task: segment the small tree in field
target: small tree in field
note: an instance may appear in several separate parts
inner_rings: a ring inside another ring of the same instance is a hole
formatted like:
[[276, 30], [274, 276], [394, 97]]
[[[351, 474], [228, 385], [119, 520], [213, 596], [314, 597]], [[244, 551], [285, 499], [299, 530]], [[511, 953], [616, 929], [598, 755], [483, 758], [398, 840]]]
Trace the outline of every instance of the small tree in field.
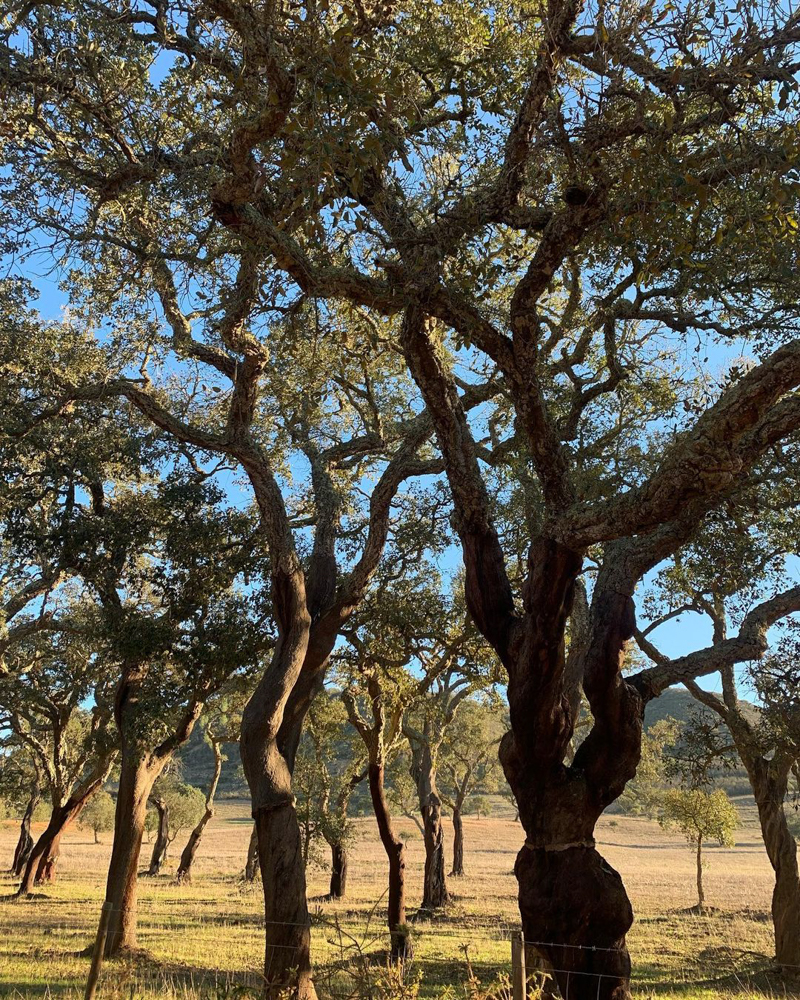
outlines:
[[82, 829], [89, 829], [93, 831], [95, 844], [100, 843], [99, 833], [114, 830], [115, 802], [111, 795], [105, 791], [100, 791], [86, 804], [77, 824]]
[[710, 792], [697, 788], [684, 789], [671, 789], [664, 795], [663, 812], [659, 822], [665, 829], [676, 828], [685, 835], [688, 845], [696, 850], [698, 912], [704, 912], [705, 898], [702, 877], [703, 862], [702, 849], [704, 841], [715, 840], [722, 846], [734, 846], [733, 832], [739, 824], [738, 812], [724, 791], [720, 789]]

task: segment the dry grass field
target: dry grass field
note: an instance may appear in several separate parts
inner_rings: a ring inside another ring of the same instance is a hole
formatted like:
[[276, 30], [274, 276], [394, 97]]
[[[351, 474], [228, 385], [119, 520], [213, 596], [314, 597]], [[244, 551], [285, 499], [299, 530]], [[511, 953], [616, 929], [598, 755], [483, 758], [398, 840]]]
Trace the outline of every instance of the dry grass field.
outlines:
[[[743, 822], [734, 849], [708, 848], [707, 900], [716, 910], [702, 917], [687, 912], [695, 900], [693, 857], [680, 839], [645, 819], [605, 816], [597, 833], [602, 852], [624, 876], [637, 917], [630, 939], [636, 996], [704, 1000], [720, 997], [800, 997], [800, 981], [789, 982], [770, 971], [771, 929], [768, 916], [772, 874], [757, 830], [752, 802], [739, 801]], [[172, 876], [183, 836], [173, 848], [166, 876], [140, 880], [140, 954], [135, 961], [105, 965], [99, 997], [147, 1000], [156, 996], [188, 998], [238, 996], [256, 982], [261, 959], [260, 888], [244, 888], [240, 879], [250, 827], [246, 802], [222, 801], [205, 837], [192, 886], [175, 886]], [[508, 817], [466, 820], [467, 876], [450, 881], [454, 903], [438, 920], [415, 923], [415, 961], [410, 973], [422, 997], [464, 996], [467, 973], [465, 950], [476, 976], [483, 984], [499, 983], [511, 968], [508, 930], [517, 924], [513, 862], [521, 840], [521, 828]], [[0, 902], [0, 995], [22, 998], [81, 996], [89, 961], [78, 954], [93, 938], [102, 898], [111, 835], [95, 846], [91, 833], [74, 829], [64, 837], [59, 880], [36, 899], [20, 903]], [[353, 967], [385, 948], [382, 907], [386, 864], [370, 818], [359, 819], [351, 856], [349, 898], [338, 903], [322, 902], [328, 879], [324, 868], [312, 867], [309, 892], [319, 923], [313, 934], [321, 994], [350, 995]], [[422, 839], [410, 820], [397, 823], [408, 839], [409, 900], [411, 917], [421, 895]], [[16, 835], [16, 824], [0, 824], [0, 860], [10, 859]], [[0, 895], [13, 889], [9, 876], [1, 876]]]

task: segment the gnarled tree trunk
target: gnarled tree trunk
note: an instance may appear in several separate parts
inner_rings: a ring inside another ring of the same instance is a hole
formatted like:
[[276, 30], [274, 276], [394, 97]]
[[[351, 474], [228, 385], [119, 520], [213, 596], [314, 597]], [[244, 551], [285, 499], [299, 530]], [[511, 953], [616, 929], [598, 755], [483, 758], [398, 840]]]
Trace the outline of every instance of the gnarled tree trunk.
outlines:
[[432, 736], [430, 720], [426, 720], [422, 737], [412, 741], [412, 756], [411, 775], [415, 782], [423, 825], [425, 857], [423, 896], [421, 910], [426, 911], [445, 906], [449, 899], [445, 873], [444, 840], [441, 812], [441, 802], [436, 784], [436, 774], [431, 744]]
[[27, 804], [20, 823], [20, 832], [10, 870], [15, 876], [21, 876], [24, 870], [34, 846], [34, 842], [31, 832], [32, 817], [41, 797], [40, 792], [37, 786], [32, 792]]
[[166, 800], [159, 796], [153, 797], [150, 800], [156, 808], [158, 816], [158, 828], [147, 875], [151, 877], [158, 876], [166, 857], [169, 844], [169, 809]]
[[204, 813], [191, 833], [181, 856], [176, 877], [178, 881], [191, 881], [191, 870], [204, 831], [214, 814], [214, 800], [221, 773], [223, 758], [220, 743], [211, 737], [211, 743], [215, 761], [214, 772], [207, 792]]

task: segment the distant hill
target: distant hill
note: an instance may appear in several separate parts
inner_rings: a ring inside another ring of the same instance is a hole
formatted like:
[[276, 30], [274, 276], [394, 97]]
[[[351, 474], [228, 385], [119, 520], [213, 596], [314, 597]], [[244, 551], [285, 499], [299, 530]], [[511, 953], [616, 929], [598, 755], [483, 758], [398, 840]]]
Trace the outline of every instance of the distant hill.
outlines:
[[[190, 784], [203, 788], [207, 786], [213, 771], [213, 753], [203, 738], [201, 730], [196, 728], [187, 744], [179, 754], [183, 780]], [[648, 704], [645, 713], [645, 730], [661, 720], [670, 717], [680, 722], [687, 722], [693, 713], [702, 707], [683, 687], [670, 687], [662, 695]], [[236, 797], [250, 795], [241, 767], [238, 744], [225, 744], [224, 750], [228, 758], [224, 763], [219, 788], [219, 797]], [[720, 783], [734, 795], [740, 788], [743, 793], [749, 789], [744, 772], [735, 771], [726, 773]], [[758, 711], [756, 707], [745, 703], [754, 714]], [[354, 805], [358, 804], [359, 795], [354, 796]]]
[[[196, 727], [186, 746], [182, 748], [177, 756], [180, 764], [182, 781], [201, 788], [207, 787], [213, 773], [214, 763], [213, 752], [204, 739], [200, 728]], [[223, 751], [227, 758], [223, 764], [218, 791], [219, 797], [235, 797], [250, 795], [244, 776], [237, 742], [223, 745]]]

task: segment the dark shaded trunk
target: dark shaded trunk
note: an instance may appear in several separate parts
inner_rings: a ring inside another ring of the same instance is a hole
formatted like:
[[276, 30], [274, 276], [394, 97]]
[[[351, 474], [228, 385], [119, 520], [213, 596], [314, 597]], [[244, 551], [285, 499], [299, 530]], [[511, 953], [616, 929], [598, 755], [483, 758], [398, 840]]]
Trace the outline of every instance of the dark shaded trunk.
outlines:
[[344, 898], [346, 891], [348, 868], [348, 860], [346, 848], [339, 842], [335, 842], [331, 845], [331, 872], [329, 894], [331, 899], [339, 899]]
[[254, 815], [258, 838], [258, 856], [263, 888], [265, 906], [266, 944], [264, 973], [267, 996], [277, 996], [291, 990], [296, 1000], [311, 1000], [316, 997], [311, 974], [310, 943], [310, 919], [307, 906], [305, 873], [299, 824], [293, 803], [289, 802], [272, 809], [256, 809]]
[[462, 814], [460, 805], [456, 805], [453, 809], [452, 818], [454, 831], [453, 844], [453, 863], [451, 876], [464, 876], [464, 852], [463, 825]]
[[369, 789], [381, 841], [389, 861], [388, 898], [388, 924], [390, 935], [390, 958], [394, 962], [409, 960], [412, 956], [411, 942], [406, 923], [405, 896], [405, 845], [394, 833], [384, 787], [384, 768], [382, 763], [370, 763], [368, 773]]
[[246, 860], [245, 873], [245, 880], [252, 883], [255, 880], [259, 865], [258, 842], [258, 833], [256, 824], [254, 823], [249, 842]]
[[134, 751], [123, 754], [116, 805], [114, 836], [107, 880], [106, 899], [112, 907], [105, 947], [105, 957], [109, 958], [136, 947], [138, 869], [148, 802], [154, 783], [167, 761], [140, 759]]
[[166, 800], [160, 797], [150, 798], [158, 813], [158, 828], [147, 875], [151, 877], [158, 876], [162, 866], [166, 859], [169, 842], [168, 832], [169, 828], [169, 809]]
[[16, 876], [21, 877], [34, 846], [34, 842], [31, 832], [32, 817], [37, 807], [41, 797], [38, 788], [32, 792], [27, 804], [20, 823], [20, 832], [14, 854], [12, 865], [10, 871]]
[[431, 747], [431, 724], [426, 720], [423, 738], [412, 743], [412, 762], [411, 773], [416, 785], [423, 825], [425, 858], [423, 896], [421, 910], [425, 911], [445, 906], [449, 899], [445, 873], [444, 840], [441, 812], [441, 802], [436, 784], [436, 774]]
[[212, 738], [211, 743], [215, 760], [215, 766], [206, 796], [205, 809], [204, 813], [191, 833], [181, 856], [176, 877], [178, 881], [191, 881], [191, 871], [205, 828], [214, 815], [214, 800], [221, 773], [223, 758], [219, 742]]

